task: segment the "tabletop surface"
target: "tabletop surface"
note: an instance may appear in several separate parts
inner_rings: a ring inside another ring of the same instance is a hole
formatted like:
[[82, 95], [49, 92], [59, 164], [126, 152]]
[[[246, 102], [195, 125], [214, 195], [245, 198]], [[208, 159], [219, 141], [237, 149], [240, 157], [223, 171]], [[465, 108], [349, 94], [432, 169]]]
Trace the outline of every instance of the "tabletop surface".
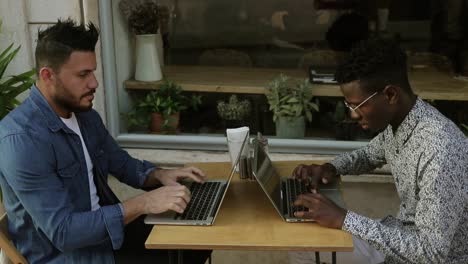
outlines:
[[[167, 66], [163, 68], [164, 77], [179, 84], [187, 91], [204, 92], [239, 93], [252, 94], [264, 94], [266, 90], [265, 87], [272, 79], [283, 73], [291, 77], [302, 79], [309, 77], [304, 69], [283, 69], [261, 68], [197, 66], [175, 66]], [[444, 100], [453, 100], [468, 101], [468, 82], [456, 79], [448, 73], [435, 70], [436, 69], [430, 69], [426, 70], [411, 70], [408, 72], [411, 85], [415, 93], [423, 99]], [[315, 96], [329, 96], [338, 97], [342, 96], [338, 85], [328, 84], [312, 84], [312, 94]], [[126, 80], [125, 85], [126, 89], [157, 89], [162, 82], [146, 82], [131, 80]]]
[[[190, 249], [255, 250], [293, 250], [328, 251], [349, 251], [353, 250], [352, 238], [350, 234], [340, 230], [325, 228], [313, 223], [287, 223], [282, 220], [256, 182], [241, 180], [236, 175], [230, 186], [217, 218], [213, 226], [181, 226], [155, 225], [146, 242], [146, 247], [153, 249]], [[202, 169], [209, 178], [226, 178], [231, 164], [223, 161], [218, 163], [200, 163], [192, 164]], [[297, 164], [311, 162], [289, 161], [273, 162], [281, 175], [288, 175]]]

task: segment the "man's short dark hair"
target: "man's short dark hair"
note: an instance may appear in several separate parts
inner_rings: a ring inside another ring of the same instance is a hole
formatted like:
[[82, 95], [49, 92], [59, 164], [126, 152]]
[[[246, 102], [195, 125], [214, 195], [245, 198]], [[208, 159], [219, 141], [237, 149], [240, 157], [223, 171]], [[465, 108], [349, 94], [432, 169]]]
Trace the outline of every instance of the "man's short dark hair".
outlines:
[[355, 12], [351, 13], [346, 13], [338, 17], [332, 24], [326, 33], [326, 39], [331, 49], [339, 51], [344, 51], [349, 52], [353, 46], [359, 41], [369, 38], [368, 19], [364, 16]]
[[36, 63], [36, 69], [38, 73], [42, 67], [47, 66], [58, 72], [60, 67], [66, 62], [73, 51], [87, 51], [94, 52], [99, 34], [98, 30], [93, 23], [83, 24], [84, 23], [79, 24], [71, 19], [67, 19], [63, 21], [59, 19], [56, 24], [44, 30], [39, 30], [37, 45], [35, 53]]
[[394, 85], [398, 86], [408, 93], [412, 93], [407, 74], [407, 70], [406, 55], [397, 42], [393, 40], [374, 38], [361, 41], [354, 46], [347, 61], [338, 67], [335, 76], [338, 83], [343, 84], [358, 80], [361, 82], [361, 87], [370, 94], [374, 92], [383, 90], [386, 85]]

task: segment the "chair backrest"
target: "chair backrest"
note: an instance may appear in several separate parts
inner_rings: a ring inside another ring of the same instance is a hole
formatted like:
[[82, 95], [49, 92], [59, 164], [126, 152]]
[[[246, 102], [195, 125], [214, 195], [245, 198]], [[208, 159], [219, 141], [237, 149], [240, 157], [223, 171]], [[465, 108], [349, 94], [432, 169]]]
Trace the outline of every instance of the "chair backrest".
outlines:
[[199, 65], [212, 66], [233, 66], [252, 67], [252, 61], [249, 55], [243, 52], [231, 49], [211, 49], [205, 51], [200, 55], [199, 60]]
[[311, 66], [329, 68], [336, 68], [340, 64], [346, 59], [347, 53], [345, 52], [330, 50], [312, 50], [304, 54], [300, 59], [298, 64], [298, 68], [303, 69], [307, 69]]
[[9, 259], [12, 263], [17, 264], [26, 264], [28, 263], [26, 259], [21, 255], [15, 247], [13, 243], [11, 242], [8, 231], [8, 218], [6, 213], [5, 213], [1, 216], [0, 221], [0, 247], [3, 252]]

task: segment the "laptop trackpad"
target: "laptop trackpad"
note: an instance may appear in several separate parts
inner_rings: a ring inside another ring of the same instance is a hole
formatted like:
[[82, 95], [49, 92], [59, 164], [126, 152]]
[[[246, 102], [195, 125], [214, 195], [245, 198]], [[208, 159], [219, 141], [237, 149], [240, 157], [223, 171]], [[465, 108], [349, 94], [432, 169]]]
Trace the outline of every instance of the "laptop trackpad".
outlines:
[[176, 212], [170, 210], [163, 213], [157, 214], [150, 214], [146, 216], [145, 222], [151, 223], [152, 222], [157, 222], [162, 220], [175, 219], [176, 219]]

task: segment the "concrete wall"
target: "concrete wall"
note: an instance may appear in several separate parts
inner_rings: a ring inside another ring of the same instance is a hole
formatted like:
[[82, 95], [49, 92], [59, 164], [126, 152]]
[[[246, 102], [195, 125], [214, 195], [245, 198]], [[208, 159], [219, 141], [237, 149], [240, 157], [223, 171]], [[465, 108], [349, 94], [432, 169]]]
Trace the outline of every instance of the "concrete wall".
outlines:
[[[98, 0], [70, 0], [66, 1], [56, 0], [0, 0], [0, 17], [3, 22], [2, 31], [0, 34], [0, 50], [2, 50], [12, 43], [22, 46], [16, 58], [12, 61], [7, 69], [6, 74], [11, 75], [22, 73], [35, 67], [34, 52], [36, 44], [38, 29], [43, 29], [55, 23], [58, 18], [72, 18], [77, 21], [92, 22], [99, 26], [98, 9]], [[96, 94], [94, 107], [101, 115], [105, 121], [105, 110], [104, 92], [105, 88], [101, 85]], [[96, 48], [98, 67], [96, 74], [99, 83], [103, 84], [102, 66], [100, 56], [100, 44], [99, 41]], [[28, 91], [19, 98], [24, 100]]]

